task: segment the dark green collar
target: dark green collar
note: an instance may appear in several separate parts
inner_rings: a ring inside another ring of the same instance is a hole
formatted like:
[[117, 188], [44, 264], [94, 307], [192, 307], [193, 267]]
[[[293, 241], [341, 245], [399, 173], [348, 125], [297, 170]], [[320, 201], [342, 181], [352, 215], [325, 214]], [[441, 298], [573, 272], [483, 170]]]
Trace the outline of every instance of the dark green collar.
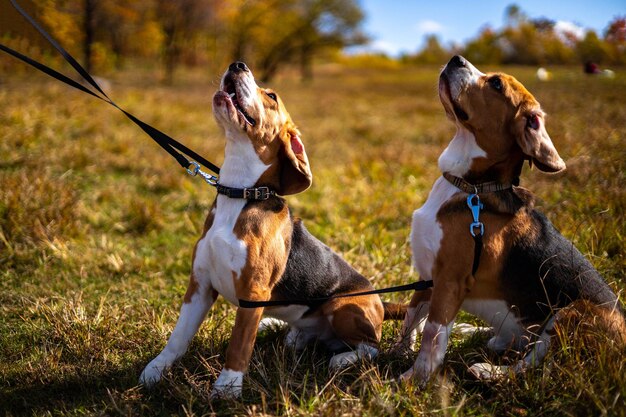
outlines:
[[460, 190], [469, 194], [478, 194], [494, 192], [510, 189], [514, 186], [519, 185], [519, 178], [517, 178], [511, 183], [501, 183], [493, 181], [475, 184], [470, 183], [461, 177], [457, 177], [446, 172], [443, 172], [443, 177], [449, 182]]

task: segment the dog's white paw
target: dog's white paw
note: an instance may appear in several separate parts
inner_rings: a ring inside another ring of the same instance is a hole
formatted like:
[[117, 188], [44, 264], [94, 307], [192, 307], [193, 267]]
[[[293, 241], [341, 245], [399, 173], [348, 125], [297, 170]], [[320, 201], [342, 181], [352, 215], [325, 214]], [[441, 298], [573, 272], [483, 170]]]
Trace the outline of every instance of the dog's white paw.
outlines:
[[402, 384], [403, 383], [413, 383], [415, 387], [422, 389], [426, 387], [430, 379], [430, 373], [426, 372], [425, 369], [418, 369], [413, 366], [405, 372], [398, 377], [398, 382]]
[[269, 329], [269, 330], [274, 329], [281, 329], [286, 326], [287, 326], [287, 322], [271, 317], [264, 317], [260, 322], [258, 328], [258, 332], [262, 332]]
[[153, 386], [161, 380], [164, 371], [168, 368], [167, 364], [162, 362], [156, 358], [145, 367], [139, 378], [139, 383], [147, 387]]
[[513, 338], [504, 338], [500, 336], [491, 337], [487, 343], [487, 348], [494, 352], [499, 353], [504, 352], [513, 346]]
[[210, 397], [212, 399], [236, 399], [241, 397], [243, 378], [243, 372], [231, 370], [224, 368], [213, 385]]
[[503, 377], [509, 373], [509, 366], [500, 366], [494, 365], [487, 363], [476, 363], [469, 368], [469, 370], [477, 379], [486, 380], [494, 380], [499, 379]]
[[421, 350], [411, 368], [401, 375], [399, 379], [400, 382], [404, 382], [410, 380], [417, 384], [421, 387], [425, 387], [437, 370], [443, 361], [443, 354], [438, 357], [430, 352], [425, 352]]
[[492, 327], [487, 327], [475, 326], [468, 323], [455, 323], [452, 329], [452, 332], [458, 335], [472, 335], [476, 333], [480, 333], [492, 331]]
[[407, 371], [400, 375], [399, 379], [398, 377], [399, 382], [407, 382], [413, 379], [414, 371], [413, 367], [412, 367], [407, 370]]
[[357, 346], [355, 350], [334, 355], [331, 359], [329, 365], [330, 369], [334, 371], [350, 366], [363, 359], [367, 360], [371, 360], [378, 355], [378, 348], [362, 343]]
[[422, 388], [426, 386], [431, 377], [431, 373], [430, 368], [427, 368], [424, 364], [416, 363], [398, 378], [398, 382], [403, 383], [411, 381], [418, 386]]

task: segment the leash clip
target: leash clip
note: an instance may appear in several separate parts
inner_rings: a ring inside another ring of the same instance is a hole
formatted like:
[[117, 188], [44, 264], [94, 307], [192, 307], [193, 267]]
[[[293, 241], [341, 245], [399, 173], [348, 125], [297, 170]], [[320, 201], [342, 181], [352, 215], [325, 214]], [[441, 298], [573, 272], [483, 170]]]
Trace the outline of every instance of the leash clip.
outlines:
[[194, 161], [190, 161], [189, 166], [186, 170], [189, 175], [193, 177], [197, 176], [199, 174], [208, 184], [213, 186], [217, 186], [218, 182], [218, 177], [209, 174], [201, 170], [200, 164]]
[[[187, 173], [191, 176], [196, 176], [200, 170], [200, 164], [194, 161], [190, 161], [189, 166], [186, 170], [187, 170]], [[193, 169], [189, 168], [193, 165], [194, 168]]]
[[483, 207], [483, 205], [480, 201], [478, 194], [470, 194], [467, 199], [467, 204], [471, 211], [472, 211], [473, 221], [470, 225], [470, 233], [474, 238], [477, 234], [475, 230], [478, 229], [479, 231], [478, 235], [482, 236], [484, 233], [484, 224], [479, 221], [479, 215], [480, 211]]

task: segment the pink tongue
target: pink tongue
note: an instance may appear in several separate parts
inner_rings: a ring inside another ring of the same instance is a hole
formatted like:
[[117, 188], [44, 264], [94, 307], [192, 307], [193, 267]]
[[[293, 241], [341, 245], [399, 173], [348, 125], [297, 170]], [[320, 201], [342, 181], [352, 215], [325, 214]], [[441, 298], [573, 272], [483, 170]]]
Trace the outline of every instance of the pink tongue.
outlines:
[[291, 147], [295, 154], [300, 154], [304, 152], [304, 147], [298, 136], [292, 136], [291, 139]]

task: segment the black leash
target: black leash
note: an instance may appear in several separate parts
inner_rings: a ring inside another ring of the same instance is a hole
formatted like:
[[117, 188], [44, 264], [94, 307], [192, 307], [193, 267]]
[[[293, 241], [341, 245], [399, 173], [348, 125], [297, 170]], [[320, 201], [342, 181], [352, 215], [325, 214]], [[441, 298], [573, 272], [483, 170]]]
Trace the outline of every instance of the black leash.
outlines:
[[[250, 200], [265, 200], [276, 193], [265, 187], [239, 189], [222, 186], [217, 183], [217, 177], [207, 174], [200, 169], [200, 164], [216, 174], [221, 170], [215, 165], [187, 147], [154, 127], [142, 121], [113, 102], [88, 72], [27, 13], [19, 6], [15, 0], [10, 0], [13, 6], [63, 57], [77, 72], [85, 81], [95, 88], [96, 92], [59, 72], [0, 43], [1, 50], [26, 63], [53, 78], [105, 102], [120, 110], [124, 115], [137, 125], [176, 160], [192, 176], [199, 174], [204, 178], [207, 183], [216, 187], [218, 192], [232, 198], [242, 198]], [[432, 287], [432, 281], [419, 281], [411, 284], [364, 292], [304, 300], [278, 301], [255, 301], [239, 300], [241, 307], [250, 308], [293, 305], [311, 305], [320, 304], [331, 299], [412, 290], [420, 291]], [[195, 160], [189, 161], [185, 155]]]
[[[14, 8], [47, 40], [79, 74], [85, 81], [95, 88], [97, 93], [81, 84], [49, 67], [30, 58], [0, 43], [0, 49], [18, 59], [30, 65], [51, 77], [56, 79], [68, 85], [93, 96], [115, 107], [123, 113], [172, 156], [191, 175], [201, 174], [209, 184], [213, 185], [217, 178], [204, 173], [200, 170], [199, 163], [219, 175], [219, 167], [218, 167], [184, 145], [157, 129], [135, 117], [112, 101], [88, 72], [63, 48], [30, 16], [19, 6], [15, 0], [10, 0]], [[194, 161], [188, 160], [184, 155], [191, 157]]]
[[302, 305], [314, 307], [322, 304], [333, 299], [353, 297], [386, 293], [406, 291], [412, 290], [417, 291], [422, 291], [427, 289], [433, 287], [433, 280], [428, 281], [419, 281], [409, 284], [374, 290], [367, 291], [356, 293], [343, 294], [325, 297], [304, 299], [284, 300], [254, 301], [239, 299], [239, 307], [244, 308], [276, 307], [294, 305]]

